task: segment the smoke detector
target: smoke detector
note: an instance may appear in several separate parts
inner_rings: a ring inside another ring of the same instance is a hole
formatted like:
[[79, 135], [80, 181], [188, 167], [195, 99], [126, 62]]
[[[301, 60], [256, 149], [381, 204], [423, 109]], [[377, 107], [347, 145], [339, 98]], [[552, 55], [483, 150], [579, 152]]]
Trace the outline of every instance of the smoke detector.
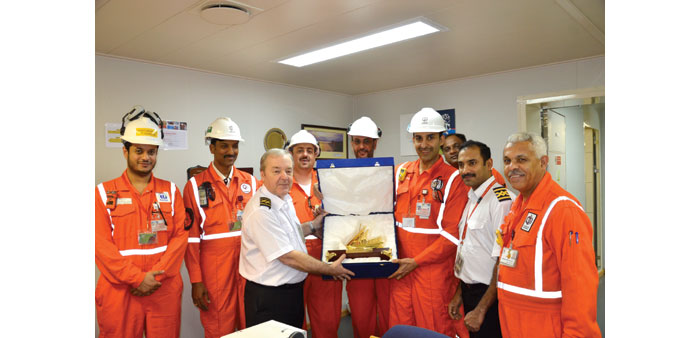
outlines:
[[250, 14], [248, 10], [239, 6], [223, 3], [215, 3], [203, 7], [201, 11], [201, 17], [208, 22], [220, 25], [235, 25], [244, 23], [248, 21], [250, 17]]

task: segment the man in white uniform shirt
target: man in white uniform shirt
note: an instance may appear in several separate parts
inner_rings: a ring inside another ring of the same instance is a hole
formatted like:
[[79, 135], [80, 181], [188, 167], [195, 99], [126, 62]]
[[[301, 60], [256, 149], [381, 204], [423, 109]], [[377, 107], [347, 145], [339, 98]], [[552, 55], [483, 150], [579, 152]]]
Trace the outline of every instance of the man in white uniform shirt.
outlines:
[[492, 174], [493, 163], [489, 148], [481, 142], [470, 140], [462, 144], [458, 157], [459, 170], [464, 183], [471, 188], [468, 193], [469, 198], [463, 213], [459, 226], [460, 241], [455, 262], [455, 276], [461, 280], [455, 294], [448, 307], [449, 315], [455, 320], [461, 319], [462, 315], [458, 312], [459, 304], [463, 302], [464, 322], [472, 338], [479, 337], [502, 337], [497, 309], [496, 266], [501, 248], [496, 242], [496, 233], [510, 209], [514, 195], [496, 181]]
[[314, 220], [302, 224], [298, 221], [289, 192], [291, 188], [293, 162], [290, 154], [280, 149], [270, 149], [261, 158], [260, 169], [263, 185], [248, 202], [242, 222], [239, 272], [246, 279], [245, 298], [246, 327], [249, 327], [272, 319], [296, 327], [301, 327], [304, 317], [303, 292], [303, 283], [308, 273], [330, 275], [340, 279], [349, 279], [353, 272], [344, 268], [341, 264], [345, 255], [330, 265], [308, 256], [304, 236], [313, 232], [314, 227], [320, 229], [325, 212], [321, 211]]

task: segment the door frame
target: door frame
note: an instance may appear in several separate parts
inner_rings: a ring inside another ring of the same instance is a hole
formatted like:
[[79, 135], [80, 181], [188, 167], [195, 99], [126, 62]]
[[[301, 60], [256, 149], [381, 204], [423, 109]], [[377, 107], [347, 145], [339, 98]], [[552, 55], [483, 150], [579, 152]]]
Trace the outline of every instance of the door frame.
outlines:
[[[526, 109], [527, 105], [546, 103], [557, 103], [561, 101], [587, 100], [596, 97], [605, 97], [605, 86], [598, 86], [596, 87], [559, 91], [521, 96], [517, 96], [518, 131], [523, 132], [527, 132], [527, 122]], [[605, 258], [604, 232], [605, 234], [603, 213], [605, 201], [601, 200], [598, 207], [601, 212], [599, 218], [601, 226], [596, 229], [598, 238], [600, 243], [596, 244], [600, 247], [601, 253], [601, 267], [599, 270], [599, 276], [604, 276], [605, 272]], [[602, 190], [601, 178], [599, 174], [599, 186]], [[603, 154], [599, 154], [599, 161], [602, 161]], [[602, 141], [599, 136], [599, 142], [604, 142]], [[570, 104], [564, 104], [567, 106]]]
[[599, 86], [590, 88], [561, 91], [522, 96], [517, 97], [518, 130], [521, 132], [527, 132], [526, 110], [526, 106], [532, 104], [562, 101], [580, 99], [588, 99], [594, 97], [605, 97], [605, 86]]

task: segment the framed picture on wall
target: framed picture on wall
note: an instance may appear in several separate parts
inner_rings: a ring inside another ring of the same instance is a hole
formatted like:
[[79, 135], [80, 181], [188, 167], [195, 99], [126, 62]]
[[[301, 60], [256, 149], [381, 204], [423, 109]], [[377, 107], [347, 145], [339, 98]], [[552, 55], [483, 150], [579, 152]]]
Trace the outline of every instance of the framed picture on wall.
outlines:
[[308, 131], [316, 138], [321, 150], [318, 159], [344, 159], [348, 158], [348, 145], [347, 128], [340, 128], [303, 124], [301, 124], [301, 129]]

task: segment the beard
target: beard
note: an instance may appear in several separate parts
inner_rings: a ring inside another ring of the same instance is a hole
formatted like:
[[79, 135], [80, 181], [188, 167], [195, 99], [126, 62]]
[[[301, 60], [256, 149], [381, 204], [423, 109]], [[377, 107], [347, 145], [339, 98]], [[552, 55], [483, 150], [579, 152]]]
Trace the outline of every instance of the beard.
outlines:
[[148, 176], [152, 172], [154, 168], [156, 163], [154, 162], [149, 162], [150, 164], [148, 168], [144, 169], [140, 169], [138, 168], [138, 164], [137, 162], [133, 163], [130, 161], [128, 161], [128, 169], [134, 174], [138, 176], [143, 176], [141, 177]]

